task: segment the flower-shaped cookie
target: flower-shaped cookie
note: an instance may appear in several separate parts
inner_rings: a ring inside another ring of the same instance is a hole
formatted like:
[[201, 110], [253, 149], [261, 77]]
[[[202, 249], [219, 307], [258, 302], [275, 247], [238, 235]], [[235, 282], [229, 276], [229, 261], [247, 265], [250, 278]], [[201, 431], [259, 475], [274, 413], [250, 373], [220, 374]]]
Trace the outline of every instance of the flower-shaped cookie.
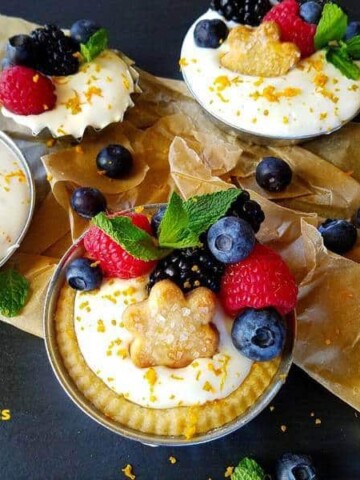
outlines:
[[255, 29], [244, 25], [233, 28], [230, 33], [227, 40], [230, 50], [221, 59], [221, 64], [228, 69], [247, 75], [252, 75], [266, 77], [273, 77], [282, 75], [286, 73], [300, 60], [301, 54], [297, 46], [292, 43], [280, 41], [280, 30], [275, 22], [265, 22]]
[[172, 368], [180, 368], [188, 365], [197, 358], [210, 358], [217, 352], [219, 336], [215, 326], [211, 324], [216, 308], [216, 297], [209, 289], [201, 287], [194, 290], [185, 296], [178, 286], [169, 280], [164, 280], [159, 282], [153, 287], [147, 300], [130, 306], [125, 311], [122, 318], [126, 328], [133, 334], [134, 338], [130, 346], [130, 355], [134, 364], [141, 368], [147, 368], [153, 366], [166, 366]]

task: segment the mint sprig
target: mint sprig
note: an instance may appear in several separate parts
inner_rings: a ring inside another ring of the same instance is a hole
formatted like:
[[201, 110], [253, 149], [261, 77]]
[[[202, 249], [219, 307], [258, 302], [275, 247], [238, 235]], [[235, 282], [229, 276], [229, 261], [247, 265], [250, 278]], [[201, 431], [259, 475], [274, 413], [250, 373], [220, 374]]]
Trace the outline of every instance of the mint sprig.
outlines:
[[172, 195], [160, 226], [159, 242], [161, 246], [165, 246], [175, 248], [195, 247], [200, 245], [200, 235], [225, 214], [242, 191], [238, 189], [230, 189], [225, 191], [221, 191], [205, 195], [191, 197], [188, 201], [183, 201], [175, 191]]
[[82, 56], [86, 62], [90, 62], [99, 55], [102, 51], [106, 49], [108, 45], [108, 34], [106, 29], [100, 28], [91, 36], [86, 44], [80, 44], [80, 52]]
[[254, 460], [250, 458], [243, 458], [233, 472], [231, 476], [231, 480], [264, 480], [265, 473], [261, 466]]
[[337, 68], [348, 78], [354, 80], [359, 80], [360, 76], [360, 69], [356, 63], [354, 63], [348, 54], [347, 50], [343, 48], [330, 47], [326, 54], [326, 58], [328, 62], [333, 64]]
[[360, 35], [358, 35], [345, 42], [348, 55], [353, 59], [358, 60], [360, 60]]
[[317, 27], [314, 41], [316, 49], [320, 49], [326, 46], [333, 41], [341, 40], [344, 36], [346, 32], [348, 22], [348, 18], [346, 14], [339, 6], [334, 3], [328, 3], [324, 5], [321, 18]]
[[25, 305], [29, 292], [29, 281], [14, 269], [10, 269], [0, 272], [0, 314], [6, 317], [16, 317]]
[[145, 231], [139, 228], [132, 223], [129, 217], [123, 216], [119, 216], [112, 218], [107, 217], [102, 211], [92, 219], [92, 223], [103, 231], [125, 250], [135, 258], [147, 261], [156, 260], [164, 257], [170, 253], [169, 249], [160, 247], [155, 243], [155, 239]]
[[201, 246], [200, 236], [216, 221], [226, 214], [232, 204], [241, 193], [241, 189], [230, 189], [211, 194], [193, 197], [185, 202], [175, 191], [171, 196], [159, 228], [159, 236], [158, 240], [132, 223], [130, 217], [120, 216], [109, 218], [103, 211], [92, 219], [92, 223], [104, 232], [132, 256], [138, 259], [148, 261], [160, 259], [168, 255], [172, 249], [176, 249]]

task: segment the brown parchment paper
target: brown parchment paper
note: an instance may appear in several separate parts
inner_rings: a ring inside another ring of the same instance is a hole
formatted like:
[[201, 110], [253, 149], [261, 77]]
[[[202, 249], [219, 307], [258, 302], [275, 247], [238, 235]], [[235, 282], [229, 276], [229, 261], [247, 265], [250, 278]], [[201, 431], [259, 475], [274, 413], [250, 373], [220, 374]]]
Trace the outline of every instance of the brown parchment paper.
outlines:
[[[84, 231], [88, 224], [71, 211], [69, 204], [70, 194], [77, 186], [90, 186], [100, 188], [107, 198], [110, 211], [143, 204], [166, 201], [171, 191], [176, 188], [185, 198], [195, 194], [201, 194], [238, 186], [248, 189], [265, 211], [266, 219], [258, 235], [259, 240], [277, 250], [287, 261], [299, 284], [298, 333], [295, 354], [295, 362], [336, 395], [360, 411], [359, 386], [360, 382], [359, 363], [360, 302], [356, 290], [360, 277], [360, 243], [344, 258], [327, 251], [316, 228], [321, 219], [327, 217], [351, 218], [360, 204], [360, 125], [350, 124], [335, 134], [301, 146], [277, 148], [252, 146], [218, 129], [189, 95], [183, 82], [157, 78], [139, 70], [142, 94], [135, 98], [135, 107], [128, 112], [124, 123], [111, 126], [100, 133], [83, 139], [82, 145], [56, 144], [56, 151], [44, 156], [42, 160], [52, 191], [37, 211], [31, 228], [19, 251], [11, 261], [31, 281], [31, 296], [20, 317], [5, 320], [22, 329], [42, 336], [41, 322], [44, 293], [55, 265], [72, 241]], [[116, 181], [98, 175], [95, 166], [96, 153], [107, 143], [121, 142], [133, 152], [136, 167], [126, 180]], [[293, 183], [284, 193], [270, 194], [259, 188], [254, 179], [255, 168], [261, 158], [270, 155], [280, 156], [290, 164], [294, 173]], [[0, 54], [6, 36], [34, 27], [24, 21], [0, 17]], [[4, 124], [0, 118], [0, 127], [14, 134], [22, 134], [14, 124]]]

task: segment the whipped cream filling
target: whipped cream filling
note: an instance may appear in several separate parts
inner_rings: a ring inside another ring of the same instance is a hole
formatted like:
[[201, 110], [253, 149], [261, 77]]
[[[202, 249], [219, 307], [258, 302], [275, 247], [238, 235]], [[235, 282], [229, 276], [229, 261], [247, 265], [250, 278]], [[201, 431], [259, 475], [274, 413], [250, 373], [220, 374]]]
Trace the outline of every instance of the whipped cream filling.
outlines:
[[31, 129], [34, 135], [38, 134], [47, 127], [55, 138], [67, 135], [71, 135], [76, 138], [81, 138], [87, 126], [91, 126], [95, 129], [101, 129], [114, 122], [122, 121], [126, 110], [134, 105], [130, 95], [138, 90], [135, 82], [136, 74], [126, 61], [113, 51], [105, 50], [91, 62], [81, 65], [78, 74], [62, 77], [51, 77], [56, 89], [57, 101], [54, 109], [38, 115], [19, 115], [12, 113], [3, 106], [2, 111], [4, 116], [11, 118], [18, 123]]
[[289, 138], [316, 135], [329, 132], [340, 127], [345, 122], [354, 117], [360, 109], [360, 81], [350, 80], [331, 64], [326, 61], [324, 50], [319, 51], [299, 63], [285, 75], [269, 78], [243, 75], [222, 67], [220, 57], [230, 49], [226, 40], [217, 50], [197, 47], [193, 37], [195, 26], [201, 19], [221, 19], [231, 28], [237, 25], [233, 22], [228, 22], [216, 12], [209, 10], [194, 23], [186, 35], [182, 49], [180, 63], [184, 78], [196, 99], [211, 114], [226, 124], [252, 133], [275, 137], [284, 137]]
[[99, 290], [92, 292], [77, 292], [74, 307], [74, 323], [79, 347], [87, 364], [98, 377], [110, 388], [127, 399], [141, 406], [160, 409], [181, 406], [194, 406], [226, 397], [240, 386], [250, 371], [252, 361], [241, 355], [232, 344], [230, 333], [232, 320], [224, 314], [219, 304], [213, 321], [219, 332], [220, 339], [218, 353], [212, 358], [197, 359], [185, 368], [171, 369], [167, 367], [139, 368], [134, 365], [129, 355], [129, 347], [133, 337], [122, 324], [122, 314], [128, 305], [147, 299], [146, 286], [149, 277], [140, 277], [132, 280], [106, 279]]
[[8, 146], [0, 142], [0, 261], [8, 255], [10, 250], [18, 247], [18, 241], [24, 229], [29, 215], [31, 199], [30, 196], [30, 189], [26, 175], [17, 158], [13, 153]]

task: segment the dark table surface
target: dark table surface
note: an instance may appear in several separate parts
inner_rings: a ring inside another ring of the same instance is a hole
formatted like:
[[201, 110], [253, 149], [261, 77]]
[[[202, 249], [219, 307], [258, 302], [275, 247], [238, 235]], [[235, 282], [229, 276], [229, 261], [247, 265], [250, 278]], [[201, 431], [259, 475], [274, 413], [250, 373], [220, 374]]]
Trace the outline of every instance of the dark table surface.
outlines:
[[[0, 421], [0, 480], [114, 480], [124, 478], [120, 468], [131, 462], [138, 480], [219, 480], [223, 478], [227, 465], [234, 465], [244, 456], [253, 456], [270, 472], [278, 455], [288, 451], [310, 453], [313, 457], [322, 479], [351, 480], [360, 479], [360, 416], [351, 408], [328, 392], [297, 368], [293, 367], [286, 384], [273, 403], [274, 410], [267, 409], [250, 424], [226, 438], [206, 445], [176, 449], [147, 447], [121, 438], [99, 426], [80, 411], [67, 397], [55, 379], [47, 359], [43, 341], [0, 323], [0, 409], [10, 409], [12, 417], [8, 422]], [[109, 29], [112, 45], [121, 49], [137, 61], [138, 65], [154, 74], [179, 78], [177, 62], [182, 38], [188, 26], [208, 5], [208, 0], [88, 0], [84, 2], [69, 0], [0, 0], [0, 13], [25, 18], [39, 23], [54, 22], [66, 27], [79, 18], [93, 18]], [[360, 4], [355, 0], [341, 2], [352, 16], [360, 18]], [[171, 465], [168, 459], [171, 454], [177, 458], [177, 464]], [[281, 430], [283, 424], [287, 426], [286, 433]]]

